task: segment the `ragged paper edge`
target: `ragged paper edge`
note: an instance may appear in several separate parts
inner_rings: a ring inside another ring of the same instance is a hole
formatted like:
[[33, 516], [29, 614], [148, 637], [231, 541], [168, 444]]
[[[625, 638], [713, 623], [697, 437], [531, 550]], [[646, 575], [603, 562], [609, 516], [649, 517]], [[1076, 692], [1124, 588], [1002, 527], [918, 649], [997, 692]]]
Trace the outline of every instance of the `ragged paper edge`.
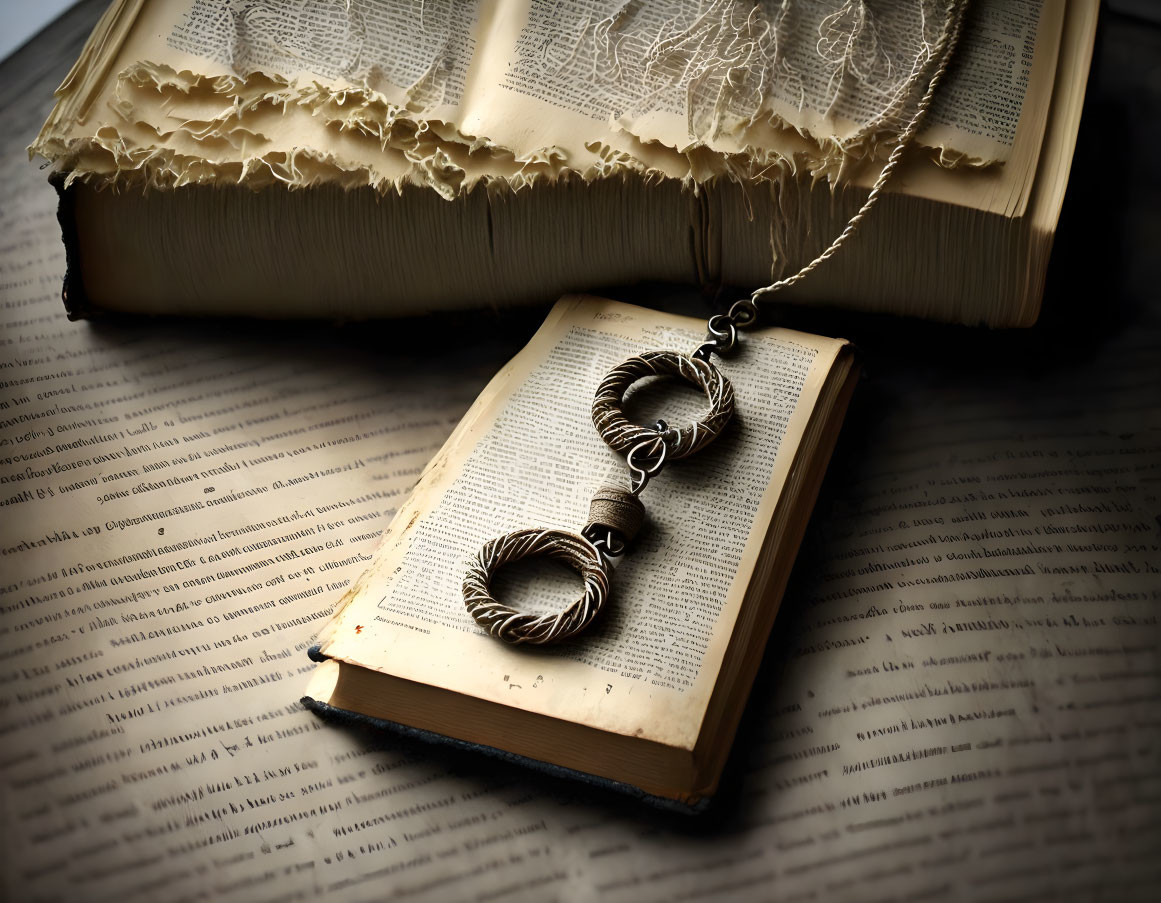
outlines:
[[[257, 72], [240, 75], [203, 76], [145, 60], [120, 71], [105, 123], [87, 134], [64, 114], [75, 105], [64, 84], [58, 108], [31, 149], [67, 172], [66, 184], [79, 179], [100, 188], [169, 189], [193, 184], [306, 187], [328, 184], [345, 188], [370, 187], [384, 195], [410, 184], [427, 186], [449, 201], [483, 181], [492, 190], [518, 190], [569, 174], [588, 181], [628, 173], [647, 179], [677, 178], [692, 188], [721, 177], [760, 183], [808, 172], [811, 181], [840, 185], [866, 163], [885, 157], [907, 97], [848, 139], [819, 139], [767, 109], [760, 91], [751, 91], [752, 108], [738, 113], [735, 99], [718, 90], [711, 138], [729, 134], [733, 152], [702, 139], [680, 148], [665, 148], [663, 167], [647, 163], [645, 157], [596, 139], [572, 151], [552, 145], [521, 153], [480, 136], [464, 134], [454, 123], [423, 117], [424, 77], [404, 93], [406, 105], [393, 103], [369, 85], [337, 87], [317, 81], [295, 83], [283, 77]], [[930, 152], [942, 166], [985, 165], [989, 163], [940, 146]], [[705, 62], [708, 71], [728, 68], [721, 85], [752, 81], [753, 73], [736, 80], [738, 66], [730, 68], [711, 53]], [[285, 140], [288, 121], [312, 122], [316, 138]], [[630, 144], [647, 145], [633, 136], [631, 121], [609, 122]], [[182, 115], [183, 106], [196, 96], [200, 113]], [[285, 133], [270, 137], [263, 124]]]
[[[607, 123], [616, 135], [607, 141], [598, 137], [570, 150], [552, 145], [519, 152], [484, 137], [465, 134], [452, 122], [424, 117], [431, 93], [427, 84], [438, 60], [404, 93], [402, 106], [376, 90], [373, 70], [356, 86], [293, 81], [258, 71], [213, 77], [142, 60], [120, 71], [105, 116], [86, 116], [113, 57], [140, 12], [141, 0], [122, 0], [105, 16], [58, 94], [58, 105], [29, 152], [44, 155], [70, 183], [79, 179], [98, 188], [160, 190], [189, 185], [240, 185], [258, 189], [277, 183], [295, 189], [329, 184], [347, 189], [369, 187], [384, 195], [408, 185], [425, 185], [450, 201], [483, 182], [489, 191], [518, 190], [569, 175], [588, 181], [629, 173], [644, 179], [678, 179], [693, 189], [719, 177], [762, 184], [808, 173], [812, 185], [824, 179], [833, 189], [887, 154], [908, 99], [901, 94], [878, 118], [845, 138], [818, 137], [773, 112], [753, 84], [757, 69], [788, 64], [777, 51], [779, 14], [770, 24], [715, 15], [729, 6], [726, 0], [710, 0], [692, 28], [711, 24], [706, 42], [668, 40], [669, 52], [687, 53], [695, 44], [708, 79], [720, 77], [708, 136], [682, 147], [663, 147], [663, 165], [656, 165], [659, 140], [642, 141], [627, 118]], [[327, 132], [313, 140], [271, 140], [253, 120], [266, 110], [266, 123], [302, 113]], [[994, 164], [944, 145], [926, 149], [931, 158], [942, 167], [982, 167]], [[191, 95], [218, 99], [217, 109], [209, 116], [174, 117], [171, 110]], [[739, 62], [735, 50], [761, 26], [776, 50], [755, 52]], [[835, 15], [839, 32], [833, 43], [842, 46], [851, 11], [861, 4], [849, 2]], [[948, 15], [959, 0], [931, 0]], [[751, 105], [738, 104], [732, 90], [749, 92]], [[638, 156], [624, 148], [635, 144], [650, 151]], [[692, 93], [686, 115], [694, 117]]]
[[[769, 192], [782, 215], [769, 224], [770, 278], [778, 278], [796, 250], [787, 230], [799, 227], [797, 192], [784, 190], [789, 181], [823, 182], [833, 188], [839, 181], [835, 160], [821, 157], [801, 135], [780, 152], [754, 145], [730, 155], [697, 143], [681, 151], [640, 144], [639, 156], [600, 140], [585, 143], [583, 167], [563, 147], [545, 147], [521, 157], [482, 138], [464, 134], [451, 123], [421, 118], [369, 88], [333, 88], [314, 81], [304, 85], [264, 74], [210, 77], [151, 63], [138, 63], [121, 71], [109, 102], [113, 122], [81, 137], [43, 136], [36, 149], [58, 163], [66, 187], [78, 180], [100, 190], [131, 191], [169, 190], [191, 185], [262, 189], [276, 184], [292, 190], [326, 185], [348, 190], [370, 189], [387, 196], [413, 186], [426, 187], [449, 201], [479, 188], [493, 195], [518, 192], [538, 185], [623, 178], [645, 183], [677, 180], [693, 194], [718, 181], [730, 181], [742, 187], [744, 202], [756, 192]], [[292, 118], [316, 130], [316, 144], [278, 144], [272, 129], [285, 129]], [[643, 158], [665, 155], [664, 166], [651, 166]]]
[[[771, 117], [766, 125], [780, 134], [789, 151], [752, 143], [733, 154], [716, 151], [701, 141], [669, 154], [669, 166], [663, 170], [603, 141], [586, 142], [587, 160], [575, 161], [565, 149], [550, 145], [521, 156], [482, 137], [463, 134], [453, 123], [425, 119], [369, 88], [334, 88], [315, 82], [302, 86], [268, 74], [208, 77], [142, 61], [120, 72], [111, 110], [118, 125], [105, 125], [88, 135], [73, 138], [66, 123], [43, 132], [31, 149], [67, 171], [67, 183], [80, 179], [98, 188], [165, 190], [192, 184], [241, 185], [256, 189], [277, 183], [297, 189], [325, 184], [348, 188], [369, 187], [385, 195], [408, 184], [426, 185], [448, 200], [482, 182], [493, 189], [519, 190], [569, 173], [587, 181], [628, 173], [648, 179], [678, 178], [693, 187], [720, 177], [758, 182], [778, 180], [786, 172], [841, 184], [852, 164], [879, 158], [885, 134], [868, 134], [857, 154], [849, 147], [827, 146]], [[358, 139], [359, 152], [345, 156], [330, 149], [332, 142], [274, 148], [256, 119], [264, 110], [282, 118], [299, 111], [329, 131]], [[217, 100], [218, 111], [205, 118], [174, 118], [170, 112], [191, 95]], [[943, 165], [973, 163], [939, 148]], [[141, 100], [144, 93], [155, 94], [152, 104]]]

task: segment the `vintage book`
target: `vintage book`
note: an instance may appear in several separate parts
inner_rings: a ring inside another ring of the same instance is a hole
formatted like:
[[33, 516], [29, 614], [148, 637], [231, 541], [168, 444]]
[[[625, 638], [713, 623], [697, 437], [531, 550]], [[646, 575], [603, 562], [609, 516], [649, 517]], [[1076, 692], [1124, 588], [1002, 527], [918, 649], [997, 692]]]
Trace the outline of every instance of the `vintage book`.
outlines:
[[[931, 49], [962, 3], [900, 3], [889, 16], [870, 6], [869, 20], [817, 0], [788, 4], [585, 2], [562, 9], [546, 0], [499, 4], [455, 2], [413, 11], [389, 4], [223, 6], [203, 0], [117, 0], [101, 21], [58, 94], [58, 104], [31, 149], [52, 161], [69, 264], [64, 295], [73, 317], [111, 311], [304, 317], [366, 317], [550, 301], [564, 293], [649, 280], [751, 289], [794, 271], [824, 248], [862, 203], [894, 135], [919, 99], [906, 77], [927, 71]], [[1068, 175], [1095, 32], [1096, 2], [976, 0], [968, 5], [956, 57], [914, 151], [869, 222], [838, 258], [786, 295], [787, 300], [998, 326], [1032, 323], [1039, 311], [1047, 262]]]
[[[513, 647], [490, 637], [467, 615], [461, 587], [467, 563], [486, 540], [512, 530], [538, 526], [580, 530], [592, 495], [602, 483], [628, 485], [627, 469], [595, 432], [590, 411], [596, 386], [620, 361], [652, 348], [693, 350], [703, 334], [699, 321], [595, 298], [562, 298], [527, 347], [494, 378], [434, 459], [387, 529], [372, 564], [343, 597], [334, 619], [323, 632], [317, 655], [328, 659], [308, 692], [310, 704], [345, 710], [550, 764], [694, 806], [714, 793], [858, 371], [848, 343], [775, 328], [747, 334], [742, 348], [719, 365], [734, 387], [738, 422], [703, 452], [664, 471], [642, 493], [650, 522], [614, 572], [611, 600], [596, 626], [556, 647]], [[558, 610], [579, 594], [579, 580], [555, 581], [540, 568], [508, 565], [520, 574], [502, 601], [521, 610]], [[652, 379], [638, 389], [636, 414], [651, 423], [659, 417], [640, 397], [665, 386]], [[695, 415], [705, 401], [682, 406]]]

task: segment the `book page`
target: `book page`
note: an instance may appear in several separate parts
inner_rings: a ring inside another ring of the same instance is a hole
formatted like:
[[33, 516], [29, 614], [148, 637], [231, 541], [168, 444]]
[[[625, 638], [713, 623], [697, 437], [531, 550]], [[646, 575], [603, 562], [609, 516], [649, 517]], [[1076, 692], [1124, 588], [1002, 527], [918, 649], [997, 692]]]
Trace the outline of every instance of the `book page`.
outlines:
[[[701, 144], [729, 154], [747, 150], [747, 134], [761, 135], [765, 143], [794, 141], [770, 131], [750, 132], [754, 122], [770, 118], [785, 129], [812, 137], [820, 143], [836, 141], [852, 144], [869, 123], [905, 122], [926, 85], [926, 78], [913, 98], [898, 97], [922, 52], [936, 43], [947, 21], [944, 13], [905, 4], [870, 8], [871, 21], [860, 20], [855, 11], [817, 2], [786, 4], [673, 3], [627, 6], [611, 0], [571, 4], [564, 12], [549, 0], [531, 0], [517, 36], [495, 37], [513, 48], [489, 104], [471, 108], [471, 130], [526, 152], [536, 141], [574, 146], [560, 137], [611, 122], [646, 142], [658, 141], [680, 150]], [[950, 157], [1003, 162], [1011, 152], [1038, 42], [1049, 59], [1037, 90], [1048, 91], [1053, 74], [1051, 47], [1059, 35], [1059, 8], [1042, 17], [1042, 0], [1014, 4], [985, 0], [970, 8], [954, 64], [919, 141], [948, 150]], [[533, 116], [520, 110], [532, 100], [555, 108]]]
[[[1037, 0], [1013, 3], [993, 1], [970, 4], [954, 60], [933, 101], [931, 110], [918, 140], [927, 147], [942, 148], [950, 161], [958, 154], [984, 161], [1009, 159], [1020, 123], [1027, 117], [1032, 121], [1025, 127], [1034, 135], [1043, 129], [1042, 121], [1056, 70], [1056, 53], [1065, 7]], [[1038, 108], [1028, 111], [1026, 101], [1032, 101]]]
[[454, 119], [481, 24], [474, 3], [453, 3], [455, 16], [446, 7], [430, 22], [417, 11], [379, 4], [246, 6], [165, 0], [146, 4], [134, 18], [124, 42], [109, 63], [110, 75], [96, 86], [85, 114], [43, 133], [35, 149], [51, 158], [65, 157], [70, 168], [99, 175], [117, 172], [121, 177], [169, 187], [191, 183], [244, 181], [255, 187], [270, 183], [393, 186], [412, 180], [452, 194], [463, 172], [435, 150], [435, 134], [419, 126], [406, 107], [422, 108], [432, 119]]
[[154, 49], [142, 54], [159, 40], [173, 52], [216, 65], [197, 69], [200, 74], [271, 75], [306, 85], [316, 80], [324, 84], [371, 87], [397, 106], [412, 104], [437, 118], [453, 116], [462, 99], [470, 66], [477, 50], [480, 14], [487, 9], [475, 0], [444, 0], [432, 3], [379, 3], [366, 0], [344, 3], [263, 5], [223, 4], [202, 0], [163, 4], [163, 28], [139, 30], [134, 40], [132, 58], [159, 61], [167, 55]]
[[[139, 91], [125, 81], [101, 99], [127, 115], [121, 129], [146, 142], [155, 130], [165, 144], [187, 154], [201, 149], [219, 166], [242, 155], [311, 152], [333, 157], [351, 170], [370, 163], [383, 171], [381, 179], [406, 177], [380, 162], [392, 150], [403, 150], [409, 163], [437, 179], [450, 177], [432, 169], [433, 164], [518, 178], [522, 172], [597, 171], [608, 165], [609, 154], [627, 154], [671, 177], [686, 176], [689, 166], [662, 148], [651, 148], [556, 106], [532, 109], [514, 105], [500, 87], [526, 14], [525, 3], [483, 4], [470, 0], [396, 5], [365, 2], [346, 6], [278, 6], [254, 10], [222, 8], [219, 4], [174, 0], [147, 7], [119, 55], [123, 67], [148, 61]], [[245, 125], [246, 143], [198, 142], [208, 122], [216, 133], [227, 135]], [[189, 91], [184, 79], [171, 80], [170, 73], [188, 71], [197, 75], [201, 91]], [[216, 97], [206, 95], [205, 86], [213, 79], [235, 80], [215, 84]]]
[[[820, 172], [868, 155], [883, 135], [899, 132], [922, 92], [903, 97], [909, 74], [947, 22], [918, 3], [876, 11], [865, 21], [819, 2], [745, 7], [728, 3], [622, 4], [597, 0], [560, 9], [546, 0], [528, 0], [500, 5], [454, 0], [433, 4], [228, 5], [192, 0], [169, 0], [120, 15], [133, 24], [105, 79], [95, 80], [83, 114], [47, 130], [36, 150], [97, 178], [113, 172], [163, 186], [208, 182], [366, 185], [385, 190], [407, 183], [428, 185], [449, 198], [483, 178], [504, 178], [516, 187], [571, 171], [589, 178], [629, 171], [700, 180], [748, 170], [766, 179], [779, 159]], [[1016, 162], [1020, 191], [1037, 160], [1037, 141], [1013, 156], [1018, 122], [1034, 137], [1042, 131], [1064, 9], [1032, 0], [1017, 5], [988, 1], [971, 8], [961, 47], [920, 141], [939, 150], [943, 164]]]
[[[323, 644], [322, 654], [472, 696], [630, 736], [640, 736], [680, 748], [692, 748], [753, 568], [814, 403], [842, 342], [781, 330], [753, 332], [720, 367], [735, 389], [735, 420], [722, 436], [691, 460], [674, 463], [641, 494], [650, 520], [632, 551], [616, 566], [607, 608], [595, 628], [557, 647], [512, 647], [487, 636], [463, 608], [462, 582], [468, 563], [486, 541], [514, 530], [538, 526], [579, 532], [587, 518], [589, 500], [601, 485], [629, 485], [624, 460], [606, 447], [591, 423], [592, 394], [605, 375], [623, 360], [649, 349], [696, 348], [704, 334], [697, 321], [596, 299], [571, 298], [560, 301], [539, 334], [478, 401], [386, 533], [382, 547]], [[545, 579], [524, 586], [525, 598], [569, 602], [579, 593], [579, 583], [563, 596]], [[686, 424], [700, 413], [704, 398], [686, 412], [678, 408], [662, 414], [671, 425]]]

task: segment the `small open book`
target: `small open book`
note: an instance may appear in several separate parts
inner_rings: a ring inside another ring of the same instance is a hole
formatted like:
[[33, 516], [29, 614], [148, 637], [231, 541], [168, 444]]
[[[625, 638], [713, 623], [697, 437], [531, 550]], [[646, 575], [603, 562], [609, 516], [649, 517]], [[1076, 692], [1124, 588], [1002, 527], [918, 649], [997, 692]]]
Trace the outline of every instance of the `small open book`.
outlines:
[[[607, 372], [631, 355], [655, 348], [691, 352], [705, 335], [702, 322], [591, 297], [571, 296], [560, 300], [530, 343], [493, 379], [431, 463], [387, 530], [370, 567], [343, 597], [316, 650], [321, 663], [303, 701], [318, 712], [342, 710], [610, 781], [645, 794], [693, 805], [714, 793], [848, 401], [857, 369], [849, 343], [780, 329], [749, 332], [719, 367], [734, 386], [736, 413], [726, 431], [698, 456], [672, 464], [643, 490], [647, 523], [613, 574], [610, 601], [590, 630], [554, 647], [508, 646], [486, 635], [464, 609], [461, 585], [469, 561], [488, 539], [528, 526], [580, 531], [593, 493], [604, 483], [627, 483], [625, 461], [605, 446], [591, 423], [592, 393]], [[581, 591], [577, 576], [521, 562], [503, 569], [493, 588], [498, 599], [522, 610], [561, 608]], [[662, 395], [670, 383], [642, 381], [626, 396], [626, 414], [647, 423], [662, 415], [673, 425], [697, 417], [696, 401]]]

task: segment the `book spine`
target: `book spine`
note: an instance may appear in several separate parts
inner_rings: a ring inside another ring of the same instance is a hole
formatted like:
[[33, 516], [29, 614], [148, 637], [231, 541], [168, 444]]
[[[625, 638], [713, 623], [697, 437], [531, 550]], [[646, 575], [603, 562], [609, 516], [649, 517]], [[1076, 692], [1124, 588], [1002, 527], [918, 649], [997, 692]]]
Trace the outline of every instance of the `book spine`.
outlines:
[[595, 788], [625, 795], [661, 810], [688, 815], [700, 814], [711, 804], [711, 798], [702, 797], [689, 801], [679, 800], [648, 793], [634, 786], [485, 745], [457, 739], [430, 731], [367, 715], [332, 705], [307, 695], [300, 698], [300, 703], [308, 710], [332, 724], [365, 727], [395, 735], [404, 739], [456, 750], [474, 755], [479, 754], [555, 778], [578, 782]]
[[62, 298], [69, 320], [90, 318], [94, 313], [85, 290], [81, 269], [80, 248], [75, 213], [75, 190], [67, 185], [68, 172], [58, 171], [50, 174], [49, 181], [58, 193], [57, 215], [65, 250], [66, 264], [62, 287]]

